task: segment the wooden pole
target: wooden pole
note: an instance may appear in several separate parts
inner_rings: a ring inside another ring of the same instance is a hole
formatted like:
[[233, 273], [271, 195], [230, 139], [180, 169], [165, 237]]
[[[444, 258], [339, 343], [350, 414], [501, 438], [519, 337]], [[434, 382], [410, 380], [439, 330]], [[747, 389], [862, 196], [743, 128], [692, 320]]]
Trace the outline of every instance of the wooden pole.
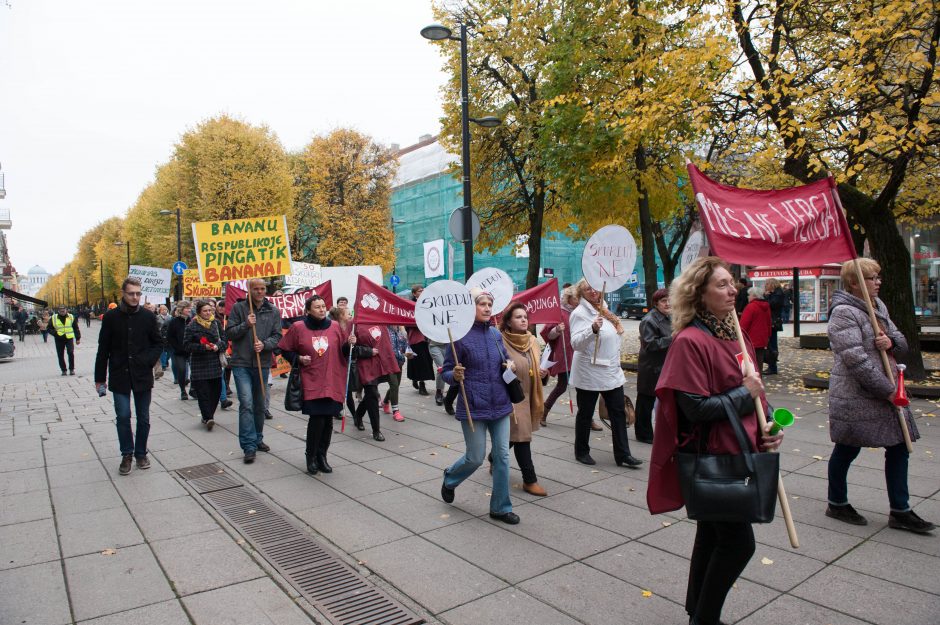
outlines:
[[[349, 384], [351, 373], [351, 367], [353, 359], [353, 353], [354, 345], [350, 345], [350, 349], [347, 366], [346, 384], [343, 399], [343, 416], [341, 422], [341, 433], [345, 431], [346, 415], [348, 411], [347, 399], [349, 395]], [[353, 324], [351, 335], [355, 334], [355, 324]], [[348, 336], [347, 338], [347, 345], [348, 343]]]
[[[464, 380], [459, 381], [461, 392], [463, 399], [471, 432], [475, 431], [471, 413], [464, 385]], [[452, 336], [451, 330], [448, 326], [448, 336], [454, 359], [455, 365], [459, 365], [454, 342]]]
[[[597, 352], [598, 352], [600, 336], [600, 328], [599, 328], [596, 336], [595, 343], [594, 352], [592, 360], [592, 364], [596, 364]], [[598, 314], [600, 314], [600, 308], [603, 308], [604, 304], [604, 299], [606, 292], [606, 281], [602, 285], [601, 298], [599, 304]]]
[[564, 338], [564, 330], [561, 333], [561, 339], [566, 369], [568, 370], [566, 374], [568, 377], [567, 392], [569, 399], [569, 404], [570, 412], [573, 416], [574, 413], [573, 408], [573, 404], [571, 396], [570, 371], [570, 367], [569, 367], [565, 341]]
[[[876, 318], [874, 308], [865, 283], [865, 279], [857, 258], [853, 258], [853, 263], [856, 276], [868, 312], [874, 335], [877, 337], [881, 330]], [[900, 428], [908, 453], [913, 453], [913, 447], [903, 407], [896, 407]], [[879, 350], [884, 370], [891, 383], [895, 385], [895, 378], [886, 352]], [[830, 191], [836, 206], [845, 214], [844, 210], [832, 176], [829, 176]]]
[[[260, 352], [255, 351], [257, 367], [258, 367], [258, 371], [263, 397], [265, 397], [267, 391], [262, 369], [260, 358]], [[249, 285], [248, 301], [251, 314], [254, 314], [253, 302], [252, 299]], [[252, 325], [252, 333], [254, 341], [257, 343], [258, 339], [255, 325]]]
[[[790, 543], [793, 548], [799, 548], [799, 541], [782, 478], [778, 473], [778, 498], [785, 522]], [[748, 353], [736, 314], [731, 314], [736, 335], [742, 353], [745, 370], [745, 375], [749, 375], [755, 370]], [[759, 397], [755, 402], [758, 421], [761, 435], [763, 435], [767, 421], [762, 402]]]

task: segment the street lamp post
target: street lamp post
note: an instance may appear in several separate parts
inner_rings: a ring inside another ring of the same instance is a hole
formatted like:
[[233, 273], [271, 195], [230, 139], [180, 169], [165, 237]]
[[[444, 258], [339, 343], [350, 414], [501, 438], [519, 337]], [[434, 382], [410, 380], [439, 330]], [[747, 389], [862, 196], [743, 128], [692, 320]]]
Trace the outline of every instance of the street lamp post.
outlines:
[[103, 260], [99, 260], [100, 276], [101, 298], [101, 305], [104, 306], [105, 302], [104, 281], [103, 264]]
[[427, 26], [420, 31], [422, 36], [430, 41], [453, 40], [460, 42], [461, 84], [461, 127], [463, 192], [464, 206], [462, 210], [462, 223], [465, 264], [465, 280], [473, 274], [473, 252], [472, 211], [470, 169], [470, 153], [469, 149], [470, 139], [469, 123], [472, 121], [484, 127], [496, 127], [502, 123], [499, 118], [489, 116], [477, 119], [469, 117], [468, 58], [466, 24], [460, 21], [460, 35], [455, 38], [451, 29], [438, 23]]
[[114, 244], [116, 246], [126, 246], [127, 271], [128, 277], [130, 273], [130, 267], [131, 263], [130, 256], [130, 244], [128, 239], [126, 242], [119, 241], [115, 241]]
[[[181, 215], [180, 208], [178, 205], [175, 211], [176, 216], [177, 236], [177, 261], [181, 261]], [[182, 276], [178, 274], [177, 279], [175, 296], [176, 301], [180, 301], [182, 298]], [[159, 212], [160, 215], [167, 216], [173, 214], [173, 211], [164, 209]]]

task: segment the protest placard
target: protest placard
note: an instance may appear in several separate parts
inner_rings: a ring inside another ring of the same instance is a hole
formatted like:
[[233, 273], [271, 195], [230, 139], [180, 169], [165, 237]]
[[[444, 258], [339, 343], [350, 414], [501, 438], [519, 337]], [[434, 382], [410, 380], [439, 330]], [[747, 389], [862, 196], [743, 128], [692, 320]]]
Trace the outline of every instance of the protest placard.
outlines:
[[310, 287], [318, 285], [323, 282], [321, 268], [321, 264], [308, 263], [296, 261], [292, 261], [291, 266], [291, 273], [285, 276], [284, 281], [284, 286], [305, 286]]
[[142, 302], [161, 302], [168, 297], [171, 289], [172, 273], [170, 269], [136, 265], [131, 265], [129, 269], [129, 277], [136, 277], [141, 280]]
[[597, 230], [587, 242], [582, 257], [582, 269], [584, 277], [592, 288], [599, 291], [611, 292], [623, 286], [628, 280], [633, 271], [636, 259], [636, 244], [628, 229], [618, 225], [608, 225]]
[[484, 268], [474, 273], [466, 283], [468, 289], [477, 288], [490, 294], [493, 298], [493, 304], [492, 311], [494, 315], [501, 313], [509, 304], [512, 299], [514, 288], [513, 281], [505, 271], [495, 268]]
[[287, 227], [286, 215], [264, 217], [193, 223], [192, 228], [200, 276], [204, 283], [211, 284], [243, 279], [270, 277], [291, 274], [291, 258]]
[[183, 297], [187, 299], [191, 299], [213, 297], [221, 297], [222, 293], [222, 284], [205, 284], [200, 280], [199, 271], [196, 269], [188, 269], [184, 271], [182, 278], [183, 282]]

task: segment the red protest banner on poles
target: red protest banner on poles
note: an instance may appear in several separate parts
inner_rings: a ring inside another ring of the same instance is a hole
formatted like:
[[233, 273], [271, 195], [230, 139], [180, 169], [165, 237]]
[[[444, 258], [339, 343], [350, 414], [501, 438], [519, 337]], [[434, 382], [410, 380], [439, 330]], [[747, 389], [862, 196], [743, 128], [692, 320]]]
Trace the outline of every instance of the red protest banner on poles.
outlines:
[[[544, 283], [518, 293], [513, 296], [510, 303], [519, 302], [525, 305], [528, 315], [528, 321], [530, 325], [538, 324], [559, 323], [563, 320], [561, 313], [559, 292], [557, 278], [552, 278]], [[500, 316], [494, 315], [498, 324]]]
[[688, 170], [703, 224], [712, 253], [730, 263], [780, 267], [820, 266], [826, 263], [845, 261], [857, 257], [849, 229], [839, 204], [834, 196], [836, 192], [832, 178], [793, 188], [761, 191], [739, 188], [718, 183], [706, 176], [690, 162]]
[[398, 296], [360, 274], [358, 279], [357, 292], [354, 304], [354, 324], [369, 323], [388, 325], [415, 325], [415, 302], [403, 298]]
[[[278, 308], [283, 319], [299, 318], [305, 315], [304, 308], [306, 300], [314, 293], [320, 295], [324, 300], [329, 310], [333, 304], [331, 280], [327, 281], [315, 287], [290, 294], [275, 296], [265, 296], [269, 301]], [[247, 297], [247, 292], [228, 283], [225, 288], [225, 310], [230, 311], [232, 306], [238, 301]]]

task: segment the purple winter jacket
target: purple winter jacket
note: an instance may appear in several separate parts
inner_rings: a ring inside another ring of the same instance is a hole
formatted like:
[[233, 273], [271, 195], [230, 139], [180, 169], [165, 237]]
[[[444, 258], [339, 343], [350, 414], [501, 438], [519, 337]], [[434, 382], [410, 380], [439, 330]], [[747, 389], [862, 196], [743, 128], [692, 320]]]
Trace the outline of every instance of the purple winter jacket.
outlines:
[[[511, 414], [513, 410], [506, 385], [502, 378], [503, 364], [506, 359], [501, 336], [497, 330], [488, 324], [481, 322], [475, 322], [469, 332], [461, 340], [454, 342], [459, 362], [465, 368], [464, 385], [473, 420], [478, 421], [497, 420]], [[447, 384], [454, 384], [453, 376], [454, 360], [452, 350], [447, 349], [441, 376]], [[463, 398], [458, 397], [455, 403], [456, 419], [465, 421], [467, 417]]]

